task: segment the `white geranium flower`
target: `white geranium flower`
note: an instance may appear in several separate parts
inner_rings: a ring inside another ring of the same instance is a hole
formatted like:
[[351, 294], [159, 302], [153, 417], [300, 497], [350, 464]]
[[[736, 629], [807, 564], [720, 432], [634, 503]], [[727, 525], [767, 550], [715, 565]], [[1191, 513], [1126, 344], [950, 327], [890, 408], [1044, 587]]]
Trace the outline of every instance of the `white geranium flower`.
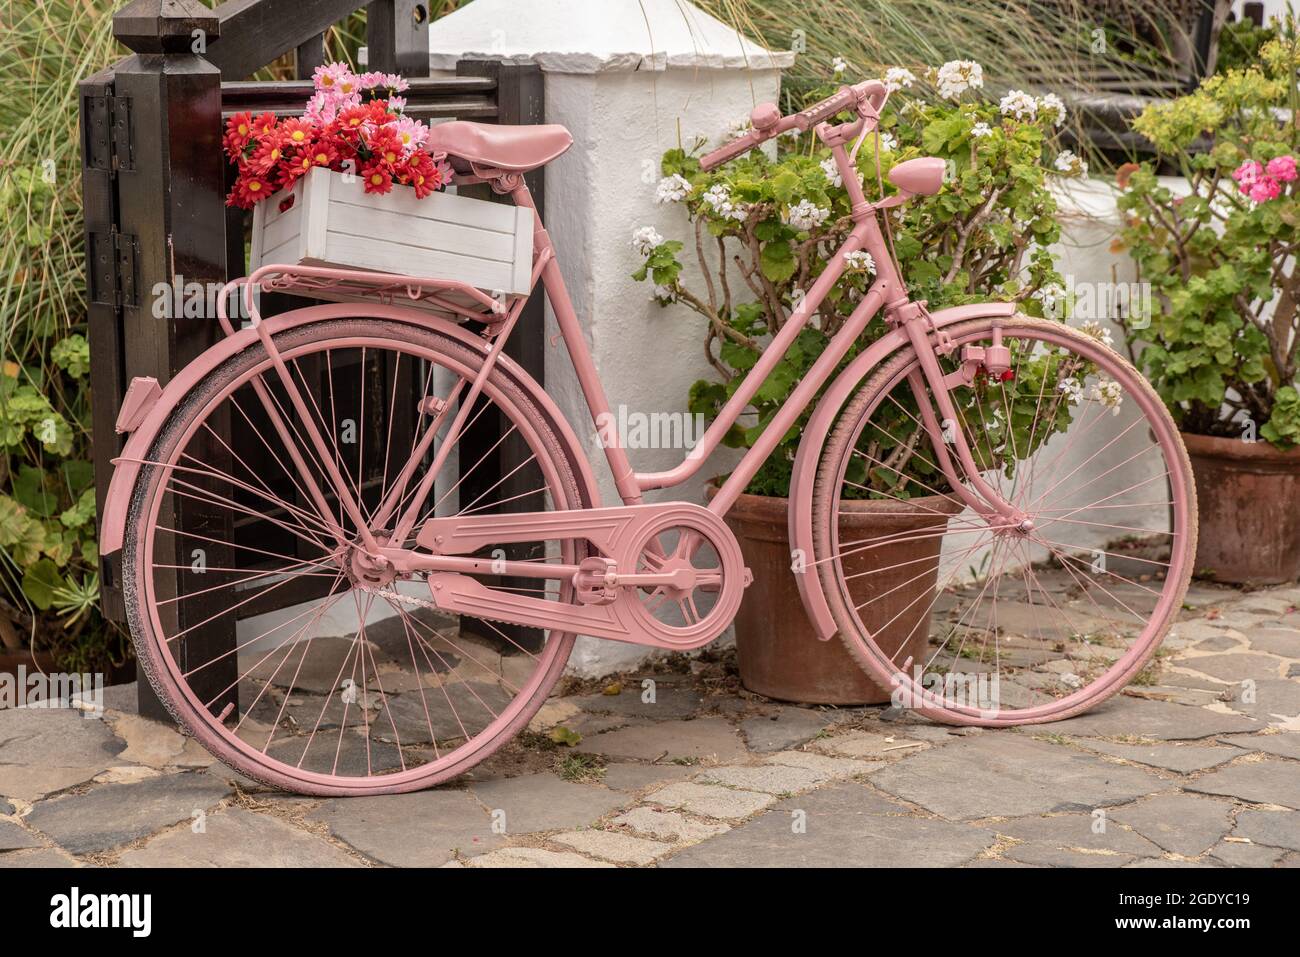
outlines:
[[660, 204], [681, 202], [690, 192], [692, 187], [689, 181], [678, 173], [659, 179], [656, 189], [655, 202]]
[[917, 79], [910, 70], [902, 67], [892, 67], [887, 70], [884, 77], [886, 88], [889, 92], [893, 92], [911, 87]]
[[713, 208], [716, 213], [724, 218], [743, 221], [748, 214], [749, 208], [747, 204], [733, 202], [727, 185], [721, 184], [715, 184], [706, 191], [702, 198], [703, 202]]
[[1112, 415], [1120, 414], [1123, 397], [1123, 387], [1115, 380], [1103, 379], [1093, 386], [1092, 398], [1111, 410]]
[[845, 254], [844, 260], [849, 269], [870, 273], [874, 273], [875, 269], [874, 259], [870, 253], [864, 250], [854, 250]]
[[1012, 90], [1002, 97], [999, 104], [1000, 113], [1005, 116], [1010, 116], [1018, 120], [1034, 120], [1037, 114], [1038, 103], [1033, 97], [1021, 90]]
[[1077, 404], [1082, 400], [1083, 390], [1081, 385], [1075, 378], [1068, 378], [1062, 380], [1058, 385], [1058, 389], [1070, 404]]
[[655, 301], [662, 303], [671, 303], [676, 301], [676, 291], [671, 287], [657, 284], [653, 286], [652, 297]]
[[967, 60], [953, 60], [943, 64], [937, 71], [936, 83], [940, 97], [956, 100], [965, 90], [983, 88], [983, 73], [980, 64]]
[[797, 287], [792, 289], [789, 295], [791, 307], [797, 309], [804, 299], [806, 295], [806, 291]]
[[820, 167], [833, 187], [839, 188], [843, 186], [843, 180], [837, 165], [833, 157], [827, 157], [820, 162]]
[[832, 71], [837, 76], [847, 71], [848, 67], [847, 61], [841, 56], [835, 56], [832, 60]]
[[631, 242], [632, 247], [642, 256], [647, 256], [658, 246], [664, 242], [664, 238], [653, 226], [643, 226], [633, 231]]
[[971, 133], [973, 137], [978, 138], [989, 136], [993, 133], [992, 128], [985, 122], [977, 122], [972, 128]]
[[783, 215], [783, 221], [800, 231], [811, 231], [825, 222], [829, 217], [831, 212], [830, 208], [818, 207], [807, 199], [803, 199], [794, 205], [786, 209]]
[[746, 134], [750, 131], [751, 127], [748, 117], [735, 121], [729, 125], [724, 133], [723, 138], [724, 143], [731, 142]]
[[1063, 101], [1057, 94], [1049, 93], [1038, 99], [1037, 106], [1039, 114], [1052, 119], [1054, 125], [1058, 127], [1064, 124], [1066, 117], [1066, 109]]
[[1113, 337], [1111, 331], [1099, 322], [1094, 320], [1088, 320], [1079, 326], [1079, 331], [1108, 347], [1113, 346]]
[[1044, 314], [1051, 319], [1059, 316], [1061, 307], [1066, 297], [1066, 291], [1058, 284], [1054, 283], [1036, 290], [1031, 296], [1039, 300], [1042, 304]]
[[887, 152], [896, 149], [897, 145], [897, 140], [895, 136], [885, 131], [878, 131], [880, 149]]
[[1065, 175], [1078, 176], [1087, 176], [1088, 164], [1069, 149], [1063, 149], [1057, 156], [1053, 164], [1056, 171]]

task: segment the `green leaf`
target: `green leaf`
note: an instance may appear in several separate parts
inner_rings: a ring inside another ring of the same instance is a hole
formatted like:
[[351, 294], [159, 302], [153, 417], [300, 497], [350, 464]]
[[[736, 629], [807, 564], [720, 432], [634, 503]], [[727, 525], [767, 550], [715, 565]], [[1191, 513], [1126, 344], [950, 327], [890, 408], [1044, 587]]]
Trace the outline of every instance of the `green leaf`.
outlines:
[[36, 562], [27, 569], [22, 581], [22, 590], [35, 607], [43, 612], [52, 606], [56, 590], [64, 586], [65, 582], [54, 562], [47, 558]]

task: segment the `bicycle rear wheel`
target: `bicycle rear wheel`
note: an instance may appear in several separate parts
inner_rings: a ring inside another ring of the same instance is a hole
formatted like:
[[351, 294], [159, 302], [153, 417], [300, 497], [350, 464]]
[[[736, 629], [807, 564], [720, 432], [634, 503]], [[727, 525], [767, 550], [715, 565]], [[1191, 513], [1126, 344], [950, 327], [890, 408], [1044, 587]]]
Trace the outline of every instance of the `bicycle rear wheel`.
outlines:
[[[363, 795], [415, 790], [449, 779], [484, 759], [525, 726], [559, 678], [575, 637], [564, 632], [523, 632], [491, 621], [455, 618], [435, 609], [423, 575], [376, 576], [360, 562], [357, 536], [333, 493], [320, 509], [297, 461], [328, 491], [321, 455], [313, 448], [264, 347], [259, 342], [212, 371], [175, 410], [153, 444], [133, 492], [124, 545], [124, 596], [139, 661], [163, 702], [184, 728], [220, 760], [248, 776], [282, 788], [320, 795]], [[439, 449], [456, 409], [454, 387], [464, 396], [484, 357], [451, 336], [413, 324], [365, 316], [317, 321], [277, 334], [274, 341], [336, 466], [378, 540], [393, 534], [394, 521], [378, 519], [426, 430], [436, 428]], [[420, 517], [591, 506], [594, 492], [583, 484], [580, 459], [529, 393], [533, 386], [496, 366], [468, 416], [478, 444], [458, 439]], [[577, 562], [586, 555], [585, 543], [554, 541], [504, 546], [513, 560]], [[570, 585], [531, 579], [512, 583], [558, 603], [574, 600]], [[491, 471], [501, 448], [514, 448], [508, 475]], [[281, 428], [251, 389], [255, 381], [264, 385]], [[425, 460], [405, 485], [407, 502], [428, 464]], [[450, 401], [443, 419], [428, 397]]]
[[[1190, 577], [1196, 542], [1195, 492], [1187, 457], [1169, 413], [1141, 375], [1095, 335], [1086, 335], [1060, 324], [1018, 316], [1001, 323], [1003, 342], [1011, 349], [1012, 365], [1005, 379], [982, 376], [953, 394], [958, 420], [942, 424], [948, 451], [958, 434], [966, 438], [981, 479], [1028, 516], [1025, 528], [977, 513], [943, 473], [939, 449], [926, 430], [908, 378], [920, 368], [914, 351], [907, 347], [874, 374], [843, 410], [823, 452], [813, 492], [815, 567], [843, 641], [860, 664], [893, 693], [896, 703], [948, 723], [996, 726], [1054, 721], [1077, 714], [1112, 695], [1143, 670], [1175, 619]], [[980, 319], [948, 330], [958, 350], [940, 362], [946, 373], [956, 368], [962, 345], [991, 346], [991, 322]], [[958, 476], [968, 490], [973, 476]]]

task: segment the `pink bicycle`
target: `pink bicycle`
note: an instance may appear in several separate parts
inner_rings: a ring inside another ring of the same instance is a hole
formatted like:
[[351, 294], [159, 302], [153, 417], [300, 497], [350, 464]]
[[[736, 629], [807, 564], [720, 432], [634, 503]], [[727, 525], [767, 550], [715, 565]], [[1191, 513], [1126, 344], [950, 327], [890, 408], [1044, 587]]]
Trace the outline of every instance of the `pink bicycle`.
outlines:
[[[898, 194], [869, 202], [857, 177], [850, 144], [873, 130], [888, 92], [875, 80], [849, 87], [795, 116], [760, 105], [747, 135], [702, 159], [706, 171], [789, 129], [812, 130], [831, 150], [853, 202], [853, 230], [685, 462], [668, 472], [638, 473], [616, 442], [604, 450], [623, 504], [603, 505], [582, 443], [546, 392], [502, 351], [527, 297], [498, 301], [466, 282], [301, 266], [265, 266], [235, 284], [254, 320], [241, 328], [221, 314], [227, 337], [178, 374], [165, 390], [132, 389], [118, 421], [133, 433], [115, 470], [104, 517], [103, 550], [123, 550], [124, 592], [139, 662], [180, 724], [219, 759], [249, 776], [288, 789], [320, 795], [365, 795], [425, 788], [472, 768], [526, 726], [557, 682], [578, 634], [683, 652], [712, 641], [732, 622], [750, 576], [724, 516], [779, 441], [815, 401], [792, 471], [790, 534], [804, 607], [823, 639], [838, 635], [862, 666], [907, 705], [940, 722], [997, 726], [1062, 720], [1111, 696], [1147, 664], [1182, 604], [1196, 544], [1194, 491], [1186, 455], [1167, 409], [1137, 371], [1096, 336], [1018, 314], [1013, 303], [981, 303], [933, 312], [909, 298], [877, 216], [880, 209], [941, 189], [942, 161], [916, 158], [890, 171]], [[864, 299], [708, 505], [643, 502], [646, 491], [676, 486], [698, 472], [859, 251], [870, 252], [878, 271]], [[572, 141], [562, 126], [506, 127], [455, 122], [433, 127], [463, 183], [485, 183], [532, 208], [522, 174], [559, 156]], [[545, 227], [535, 224], [532, 281], [544, 287], [594, 420], [609, 409]], [[475, 495], [461, 494], [486, 457], [461, 441], [478, 422], [495, 423], [522, 463]], [[204, 644], [204, 624], [295, 588], [317, 598], [251, 621], [232, 650]], [[263, 319], [253, 304], [253, 288], [371, 292], [377, 301], [318, 305]], [[263, 537], [230, 542], [165, 518], [187, 509], [237, 528], [255, 521]], [[409, 445], [391, 438], [414, 390], [419, 412]], [[883, 309], [889, 331], [846, 361], [870, 320]], [[891, 510], [874, 528], [846, 521], [868, 499]], [[205, 547], [224, 548], [237, 559], [222, 567], [191, 559]], [[215, 689], [206, 676], [234, 656], [236, 681]], [[227, 444], [231, 422], [245, 423], [257, 447]], [[967, 675], [988, 679], [997, 693], [972, 699]], [[907, 560], [880, 560], [902, 541], [921, 545]], [[908, 641], [880, 642], [903, 621]], [[536, 630], [537, 641], [523, 641], [509, 625]], [[220, 703], [237, 684], [240, 707]], [[484, 319], [480, 334], [454, 320]]]

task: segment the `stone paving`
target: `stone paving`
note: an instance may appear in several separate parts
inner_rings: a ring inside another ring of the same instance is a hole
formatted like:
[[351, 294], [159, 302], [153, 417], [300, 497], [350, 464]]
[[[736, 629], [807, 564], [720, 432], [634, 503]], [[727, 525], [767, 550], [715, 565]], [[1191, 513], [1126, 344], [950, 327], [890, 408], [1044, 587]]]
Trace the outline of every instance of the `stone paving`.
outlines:
[[[103, 719], [84, 718], [72, 710], [0, 710], [0, 866], [444, 866], [448, 867], [773, 866], [834, 865], [981, 867], [1291, 867], [1300, 858], [1300, 587], [1241, 592], [1194, 584], [1158, 671], [1088, 715], [1051, 725], [997, 731], [949, 729], [888, 708], [816, 709], [782, 704], [739, 691], [726, 653], [628, 677], [598, 693], [573, 694], [549, 700], [527, 733], [463, 778], [439, 789], [392, 797], [321, 801], [267, 790], [229, 771], [171, 728], [134, 715], [134, 687], [109, 688]], [[561, 725], [571, 742], [557, 745], [548, 733]]]

